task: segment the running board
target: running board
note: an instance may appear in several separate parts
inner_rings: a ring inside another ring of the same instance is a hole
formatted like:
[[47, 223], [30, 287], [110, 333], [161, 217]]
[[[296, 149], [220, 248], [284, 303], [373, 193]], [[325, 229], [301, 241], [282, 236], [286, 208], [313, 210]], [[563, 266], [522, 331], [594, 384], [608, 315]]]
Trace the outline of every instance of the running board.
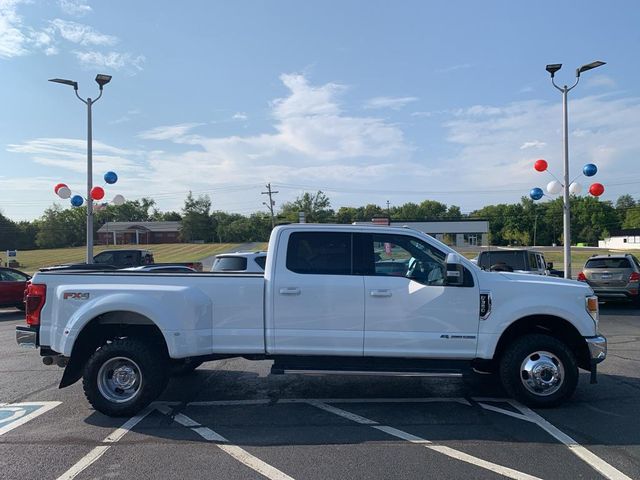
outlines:
[[344, 375], [367, 376], [386, 376], [409, 377], [462, 377], [463, 373], [456, 371], [447, 372], [399, 371], [366, 371], [344, 370], [321, 370], [299, 369], [288, 369], [276, 370], [272, 369], [271, 373], [275, 375], [280, 374], [324, 375]]
[[447, 377], [451, 378], [462, 377], [471, 370], [471, 362], [467, 360], [441, 360], [406, 358], [364, 357], [302, 356], [275, 356], [271, 371], [272, 375], [292, 374], [315, 375], [347, 375], [370, 376], [421, 377]]

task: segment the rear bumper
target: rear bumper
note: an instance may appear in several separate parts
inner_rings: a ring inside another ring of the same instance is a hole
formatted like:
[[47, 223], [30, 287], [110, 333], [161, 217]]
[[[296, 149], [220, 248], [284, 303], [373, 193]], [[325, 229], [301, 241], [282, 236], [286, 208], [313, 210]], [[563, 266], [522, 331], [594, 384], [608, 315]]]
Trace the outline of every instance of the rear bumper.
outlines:
[[636, 285], [632, 288], [623, 287], [613, 288], [600, 288], [591, 286], [595, 295], [602, 299], [632, 299], [638, 297], [638, 288]]
[[39, 338], [38, 329], [33, 327], [25, 326], [16, 326], [16, 341], [19, 346], [27, 348], [37, 348], [39, 345]]

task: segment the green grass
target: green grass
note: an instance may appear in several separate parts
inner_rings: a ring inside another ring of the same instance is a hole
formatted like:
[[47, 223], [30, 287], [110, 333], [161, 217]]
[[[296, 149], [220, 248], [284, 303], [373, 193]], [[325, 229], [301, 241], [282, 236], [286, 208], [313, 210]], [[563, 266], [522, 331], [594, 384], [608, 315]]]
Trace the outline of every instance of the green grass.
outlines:
[[[238, 244], [231, 243], [215, 244], [195, 244], [174, 243], [169, 244], [110, 246], [95, 246], [94, 255], [108, 249], [145, 249], [153, 251], [156, 263], [165, 263], [199, 261], [209, 256], [228, 251], [237, 250]], [[27, 273], [32, 274], [40, 268], [57, 264], [81, 262], [85, 262], [86, 247], [74, 247], [76, 248], [47, 249], [24, 251], [19, 251], [17, 259], [20, 264], [19, 269]], [[0, 254], [4, 262], [4, 255]]]

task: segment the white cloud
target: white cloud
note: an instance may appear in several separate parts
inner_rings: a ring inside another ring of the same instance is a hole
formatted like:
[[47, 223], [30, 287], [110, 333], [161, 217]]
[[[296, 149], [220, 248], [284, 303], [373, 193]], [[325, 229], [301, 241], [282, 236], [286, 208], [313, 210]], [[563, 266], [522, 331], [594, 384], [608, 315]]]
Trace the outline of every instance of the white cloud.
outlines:
[[28, 53], [28, 38], [23, 32], [22, 18], [17, 14], [17, 6], [22, 2], [19, 0], [0, 0], [0, 58], [10, 58], [24, 55]]
[[239, 120], [243, 121], [248, 119], [248, 116], [243, 112], [238, 112], [234, 114], [232, 118], [234, 120]]
[[119, 41], [116, 37], [100, 33], [88, 25], [81, 24], [76, 22], [59, 19], [55, 19], [50, 22], [52, 26], [59, 35], [66, 40], [84, 46], [98, 45], [99, 46], [110, 46], [115, 44]]
[[455, 71], [467, 69], [472, 68], [472, 64], [466, 63], [464, 63], [442, 68], [436, 70], [437, 73], [450, 73]]
[[615, 88], [617, 85], [614, 79], [606, 75], [599, 74], [601, 75], [595, 75], [589, 76], [586, 80], [586, 86], [593, 88], [598, 87]]
[[141, 71], [146, 58], [142, 55], [136, 56], [130, 53], [111, 52], [105, 53], [94, 51], [74, 51], [73, 53], [82, 65], [87, 68], [106, 68], [115, 70], [126, 69], [132, 71]]
[[523, 143], [520, 147], [520, 150], [524, 150], [534, 148], [538, 149], [546, 146], [547, 144], [544, 142], [539, 141], [535, 140], [537, 141], [532, 141]]
[[395, 110], [399, 110], [401, 109], [410, 103], [416, 102], [419, 99], [416, 97], [386, 97], [376, 97], [369, 100], [365, 103], [364, 107], [368, 109], [380, 109], [389, 108]]
[[73, 16], [80, 17], [85, 15], [91, 12], [92, 8], [83, 0], [59, 0], [58, 3], [62, 11], [67, 14]]
[[204, 125], [201, 123], [183, 123], [185, 124], [180, 124], [168, 126], [161, 126], [142, 132], [137, 135], [139, 138], [151, 140], [169, 140], [178, 143], [183, 143], [188, 132], [197, 127]]

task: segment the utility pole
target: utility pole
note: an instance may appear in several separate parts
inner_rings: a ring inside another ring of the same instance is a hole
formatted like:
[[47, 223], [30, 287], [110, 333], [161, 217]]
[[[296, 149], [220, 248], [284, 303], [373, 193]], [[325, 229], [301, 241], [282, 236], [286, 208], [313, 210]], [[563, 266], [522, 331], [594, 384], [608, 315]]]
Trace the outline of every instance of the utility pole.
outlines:
[[267, 208], [269, 208], [271, 216], [272, 230], [275, 226], [275, 221], [274, 212], [273, 208], [276, 202], [272, 199], [272, 195], [279, 193], [278, 191], [272, 191], [271, 189], [271, 185], [269, 182], [266, 186], [267, 190], [266, 192], [261, 192], [261, 194], [270, 196], [269, 197], [269, 202], [263, 202], [263, 205], [267, 206]]

